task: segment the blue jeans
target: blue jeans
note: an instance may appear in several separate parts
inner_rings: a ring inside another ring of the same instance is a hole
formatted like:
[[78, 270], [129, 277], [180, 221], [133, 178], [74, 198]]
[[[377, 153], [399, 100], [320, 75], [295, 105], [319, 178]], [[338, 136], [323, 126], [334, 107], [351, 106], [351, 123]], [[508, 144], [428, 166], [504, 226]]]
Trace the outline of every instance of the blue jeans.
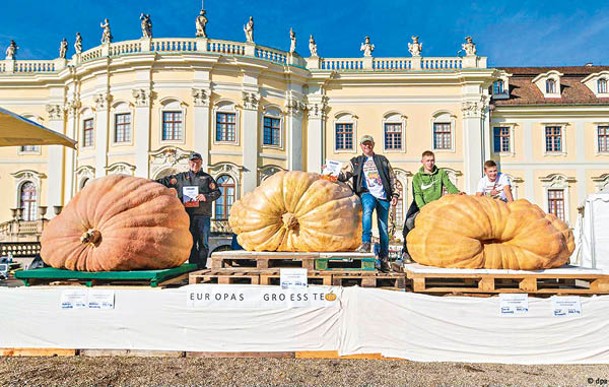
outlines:
[[362, 237], [362, 243], [371, 243], [372, 227], [372, 213], [376, 208], [377, 220], [377, 226], [379, 231], [380, 241], [380, 247], [379, 258], [388, 258], [388, 252], [389, 237], [388, 232], [388, 218], [390, 205], [390, 201], [375, 198], [371, 193], [362, 193], [361, 198], [362, 208], [363, 212], [362, 217], [362, 226], [363, 230]]
[[190, 232], [193, 238], [193, 244], [189, 259], [189, 263], [198, 265], [198, 268], [202, 269], [206, 267], [206, 263], [209, 250], [208, 242], [211, 225], [210, 216], [192, 215], [190, 217]]

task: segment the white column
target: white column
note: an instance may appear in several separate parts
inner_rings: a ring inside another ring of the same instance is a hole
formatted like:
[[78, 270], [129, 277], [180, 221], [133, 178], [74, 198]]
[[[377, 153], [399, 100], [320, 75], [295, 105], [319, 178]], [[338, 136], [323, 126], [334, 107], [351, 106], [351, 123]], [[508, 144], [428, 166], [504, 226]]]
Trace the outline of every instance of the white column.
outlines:
[[245, 107], [242, 113], [242, 119], [243, 127], [241, 131], [242, 135], [243, 163], [244, 170], [243, 177], [243, 193], [253, 191], [257, 185], [258, 153], [259, 149], [258, 140], [258, 112], [257, 108], [258, 104], [256, 103], [254, 107], [252, 104], [244, 104]]
[[[522, 125], [522, 132], [523, 146], [524, 160], [528, 161], [533, 160], [534, 153], [533, 150], [533, 145], [534, 140], [533, 136], [532, 123], [530, 120], [523, 120]], [[534, 180], [534, 174], [532, 168], [527, 168], [525, 172], [525, 178], [524, 176], [525, 184], [525, 196], [524, 198], [532, 202], [536, 201], [535, 200], [535, 187], [536, 183]]]
[[299, 96], [289, 95], [287, 102], [287, 114], [285, 122], [286, 134], [286, 143], [287, 165], [287, 170], [295, 170], [302, 171], [304, 166], [303, 161], [303, 136], [302, 132], [303, 124], [303, 113], [305, 105], [300, 99]]
[[306, 163], [306, 171], [321, 173], [321, 167], [325, 162], [325, 135], [326, 117], [325, 113], [327, 102], [327, 97], [319, 95], [315, 96], [309, 96], [308, 117], [308, 122], [306, 142], [307, 146]]
[[151, 130], [150, 125], [150, 90], [144, 89], [134, 89], [132, 93], [135, 99], [134, 119], [133, 120], [134, 124], [133, 128], [134, 134], [135, 154], [135, 176], [149, 178], [149, 161], [150, 139], [150, 134]]
[[[62, 193], [63, 189], [64, 159], [64, 146], [58, 145], [51, 145], [47, 147], [48, 153], [48, 166], [47, 179], [48, 183], [46, 205], [50, 208], [52, 206], [63, 205], [63, 200]], [[47, 105], [46, 109], [49, 115], [49, 120], [48, 127], [53, 130], [60, 133], [64, 133], [64, 111], [60, 105]], [[50, 218], [54, 215], [53, 211], [48, 211]]]
[[96, 177], [102, 177], [106, 175], [108, 145], [109, 133], [109, 95], [106, 93], [99, 93], [95, 98], [96, 105], [95, 124], [95, 159]]
[[[62, 205], [67, 204], [75, 192], [75, 175], [76, 155], [76, 151], [70, 148], [64, 148], [65, 159], [64, 166], [64, 179]], [[69, 137], [75, 139], [77, 138], [76, 133], [77, 135], [79, 116], [80, 102], [76, 100], [68, 103], [67, 109], [68, 117], [65, 134]]]
[[465, 184], [464, 191], [467, 193], [472, 193], [476, 190], [478, 181], [482, 175], [485, 153], [483, 126], [482, 109], [477, 102], [468, 101], [463, 103], [462, 107], [463, 119], [463, 124], [464, 168], [464, 180]]
[[194, 119], [193, 142], [194, 151], [201, 153], [204, 170], [208, 171], [209, 164], [210, 142], [210, 99], [211, 91], [206, 88], [192, 88]]

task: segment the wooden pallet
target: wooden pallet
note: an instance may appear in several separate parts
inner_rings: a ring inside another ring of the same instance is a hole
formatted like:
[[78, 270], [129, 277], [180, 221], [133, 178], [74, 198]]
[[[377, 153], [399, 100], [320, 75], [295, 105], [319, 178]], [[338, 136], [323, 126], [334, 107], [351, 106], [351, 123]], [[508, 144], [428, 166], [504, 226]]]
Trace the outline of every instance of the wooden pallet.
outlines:
[[209, 284], [260, 284], [260, 271], [255, 268], [247, 269], [249, 268], [236, 268], [234, 269], [228, 268], [222, 269], [209, 269], [190, 273], [189, 280], [189, 284], [198, 284], [202, 283]]
[[390, 272], [386, 273], [380, 272], [361, 271], [357, 272], [353, 271], [341, 271], [332, 274], [332, 286], [353, 286], [386, 288], [405, 289], [405, 285], [406, 279], [404, 273]]
[[[332, 273], [327, 272], [323, 271], [311, 270], [307, 270], [307, 283], [310, 285], [319, 285], [332, 286]], [[280, 285], [280, 271], [277, 269], [273, 270], [265, 270], [260, 273], [260, 285]]]
[[305, 268], [309, 270], [326, 270], [330, 269], [345, 270], [349, 269], [356, 270], [374, 270], [374, 264], [375, 256], [371, 253], [339, 252], [315, 252], [311, 253], [289, 252], [252, 252], [251, 251], [225, 251], [213, 253], [211, 257], [211, 269], [246, 267], [262, 269], [288, 267]]
[[586, 270], [578, 268], [569, 267], [536, 271], [500, 270], [445, 269], [431, 268], [426, 272], [424, 266], [416, 264], [405, 265], [406, 277], [412, 282], [412, 291], [422, 293], [451, 293], [456, 294], [485, 293], [489, 294], [504, 293], [530, 293], [543, 295], [562, 294], [584, 295], [609, 294], [609, 274], [602, 274], [597, 270]]
[[127, 280], [93, 279], [64, 279], [42, 278], [34, 278], [20, 281], [26, 282], [27, 280], [26, 286], [38, 286], [42, 285], [53, 286], [74, 286], [95, 287], [100, 286], [123, 287], [132, 287], [136, 286], [143, 287], [163, 288], [180, 286], [185, 284], [189, 277], [189, 273], [184, 273], [163, 281], [153, 283], [149, 280]]

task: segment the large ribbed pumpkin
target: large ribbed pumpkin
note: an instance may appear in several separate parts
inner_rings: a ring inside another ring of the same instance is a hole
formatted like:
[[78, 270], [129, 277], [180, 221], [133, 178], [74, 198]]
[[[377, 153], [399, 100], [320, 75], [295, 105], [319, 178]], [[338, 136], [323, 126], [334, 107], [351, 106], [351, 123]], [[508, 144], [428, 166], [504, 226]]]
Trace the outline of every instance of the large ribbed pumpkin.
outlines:
[[123, 175], [112, 175], [93, 180], [68, 203], [60, 214], [49, 222], [43, 232], [41, 240], [41, 258], [49, 265], [56, 268], [84, 271], [109, 271], [171, 268], [182, 264], [189, 258], [192, 240], [189, 230], [189, 217], [173, 190], [151, 180]]
[[322, 179], [319, 174], [294, 171], [274, 174], [253, 191], [248, 193], [231, 208], [229, 223], [233, 231], [238, 234], [238, 242], [248, 251], [293, 251], [297, 252], [338, 251], [349, 251], [358, 247], [361, 236], [361, 207], [359, 199], [346, 184], [332, 182]]
[[562, 266], [567, 262], [575, 247], [573, 234], [566, 224], [551, 214], [546, 214], [537, 206], [525, 200], [519, 200], [509, 203], [487, 197], [448, 195], [423, 207], [415, 222], [415, 227], [407, 236], [408, 251], [416, 262], [426, 265], [442, 267], [535, 270]]

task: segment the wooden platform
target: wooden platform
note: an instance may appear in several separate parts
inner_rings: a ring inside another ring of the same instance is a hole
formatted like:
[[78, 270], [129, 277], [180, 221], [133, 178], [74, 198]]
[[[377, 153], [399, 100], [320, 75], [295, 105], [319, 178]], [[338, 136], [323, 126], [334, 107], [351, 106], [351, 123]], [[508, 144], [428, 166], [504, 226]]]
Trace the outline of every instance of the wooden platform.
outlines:
[[602, 273], [598, 270], [567, 266], [560, 268], [535, 271], [475, 269], [455, 269], [428, 267], [418, 264], [408, 264], [403, 267], [407, 278], [411, 281], [412, 291], [420, 293], [471, 294], [526, 293], [544, 295], [563, 294], [582, 295], [609, 294], [609, 274]]
[[48, 267], [21, 271], [15, 273], [15, 277], [23, 282], [25, 286], [38, 285], [80, 285], [85, 286], [116, 285], [120, 286], [127, 285], [132, 286], [165, 287], [171, 285], [181, 285], [184, 281], [188, 279], [189, 273], [197, 269], [197, 266], [193, 264], [184, 264], [178, 267], [160, 270], [145, 270], [123, 271], [101, 272], [91, 272], [75, 271], [52, 268]]
[[225, 251], [213, 253], [211, 257], [211, 268], [214, 269], [244, 267], [263, 269], [273, 268], [290, 267], [305, 268], [311, 270], [365, 270], [374, 271], [375, 255], [371, 253], [339, 252], [316, 252], [310, 253], [288, 252], [255, 252], [240, 250], [238, 251]]
[[[307, 270], [307, 281], [309, 285], [342, 286], [380, 287], [404, 290], [405, 286], [405, 275], [402, 273], [384, 273], [375, 271], [333, 270], [324, 271], [314, 270]], [[189, 279], [190, 284], [208, 283], [211, 284], [227, 284], [280, 285], [280, 269], [234, 268], [224, 268], [220, 269], [211, 269], [203, 270], [191, 273]]]

